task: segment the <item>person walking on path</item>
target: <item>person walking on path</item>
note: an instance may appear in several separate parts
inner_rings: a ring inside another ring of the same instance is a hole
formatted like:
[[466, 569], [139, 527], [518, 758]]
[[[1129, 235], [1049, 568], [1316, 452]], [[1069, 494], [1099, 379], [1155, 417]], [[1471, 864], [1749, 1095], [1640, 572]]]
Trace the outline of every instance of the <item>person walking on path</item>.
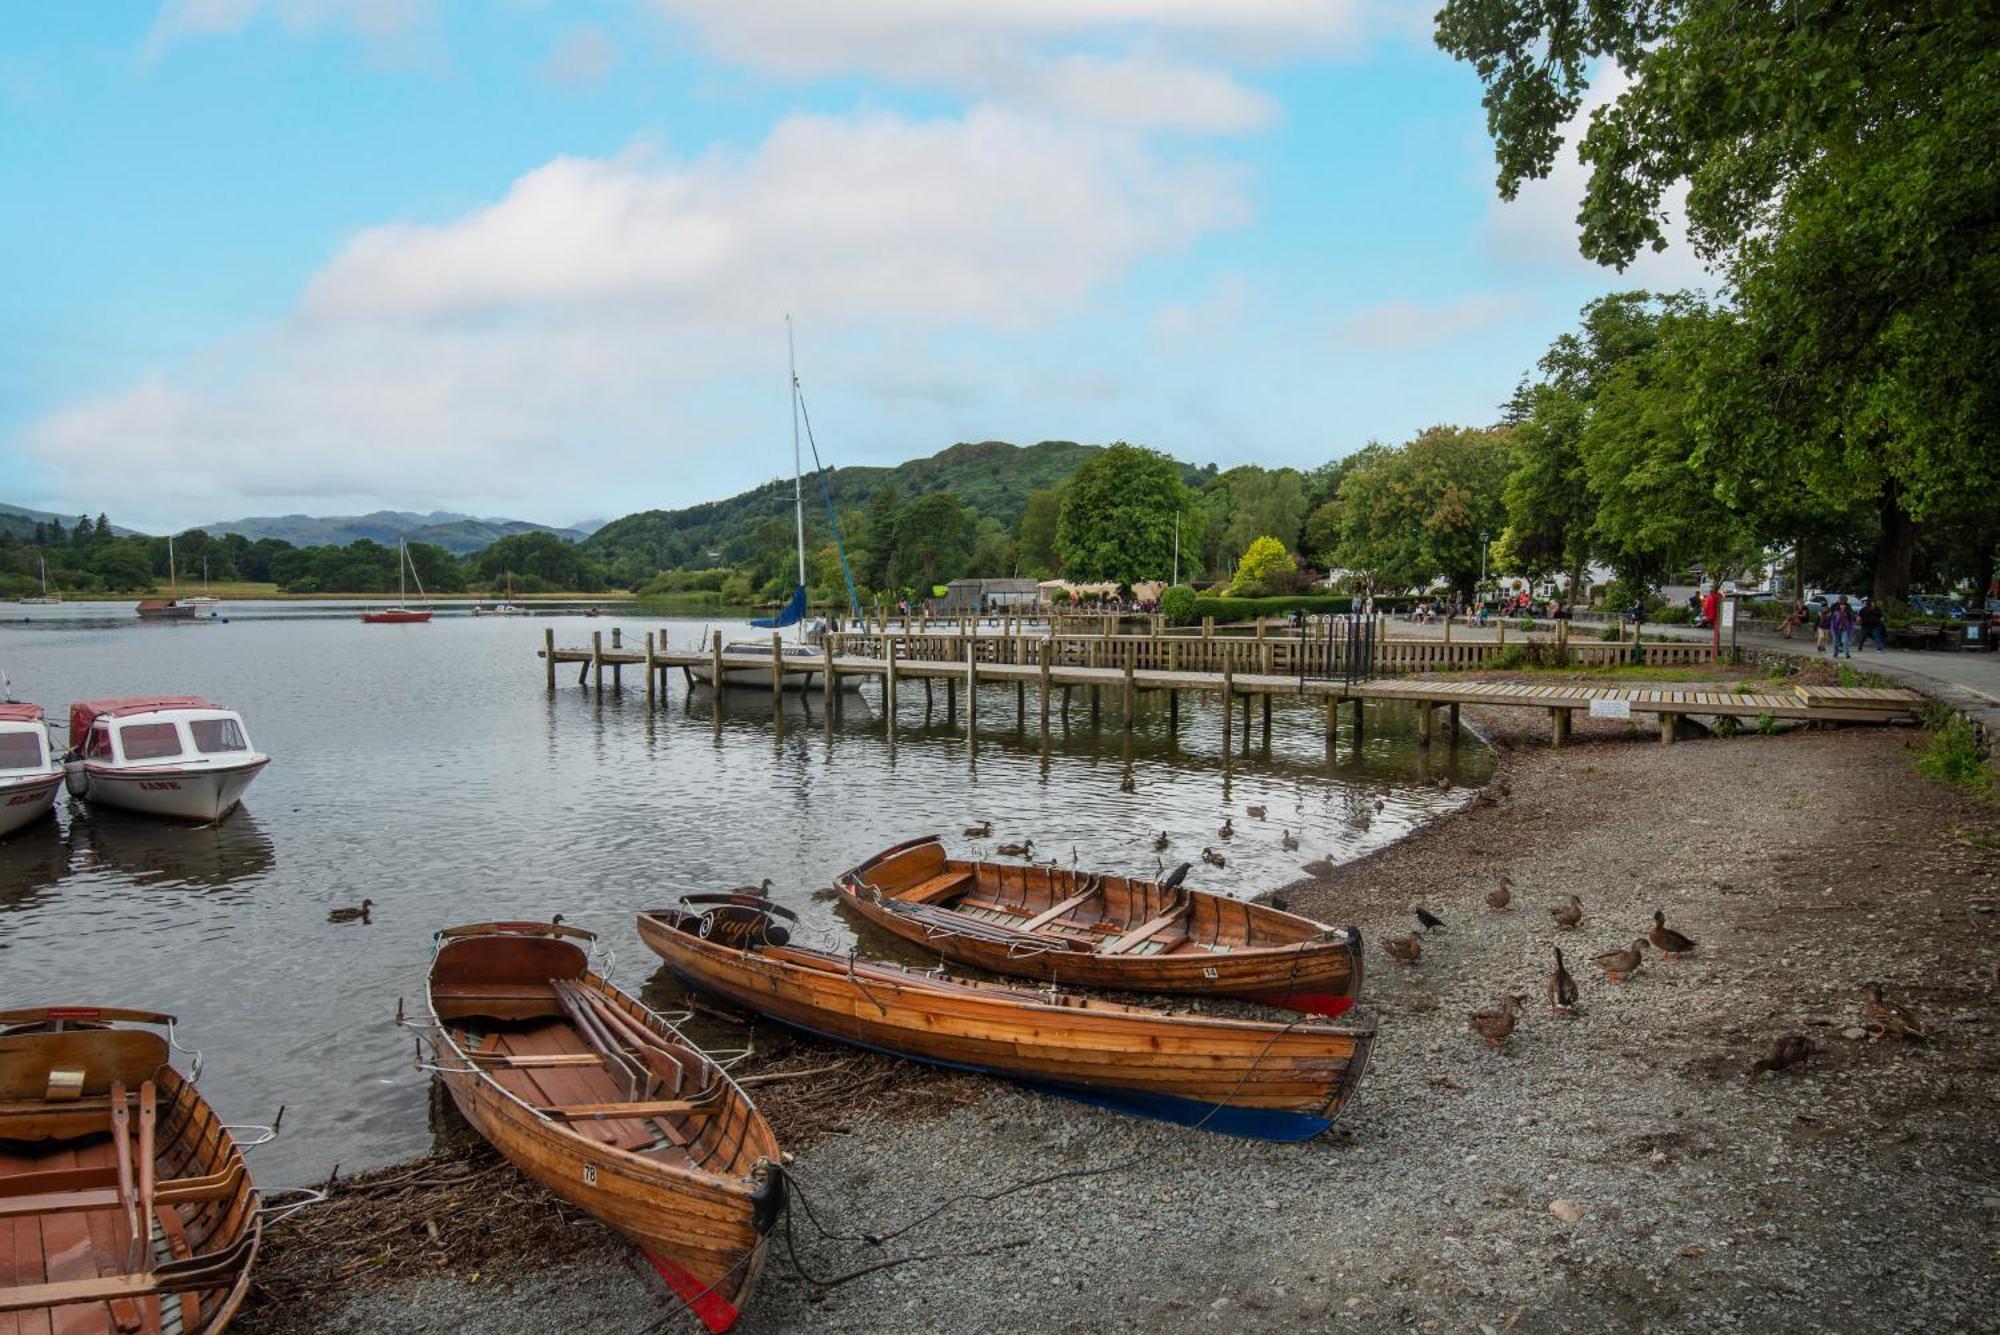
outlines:
[[1884, 614], [1871, 598], [1866, 600], [1857, 617], [1860, 634], [1861, 646], [1864, 650], [1871, 638], [1878, 652], [1886, 652], [1886, 631]]
[[1828, 621], [1833, 659], [1852, 656], [1851, 638], [1855, 623], [1851, 609], [1844, 600], [1835, 604], [1829, 611]]

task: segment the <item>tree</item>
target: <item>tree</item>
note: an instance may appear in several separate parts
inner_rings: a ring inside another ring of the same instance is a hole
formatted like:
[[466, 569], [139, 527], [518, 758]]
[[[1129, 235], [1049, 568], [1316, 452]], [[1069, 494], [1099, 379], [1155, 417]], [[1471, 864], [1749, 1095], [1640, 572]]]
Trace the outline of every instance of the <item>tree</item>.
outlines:
[[[2000, 302], [2000, 10], [1989, 4], [1826, 0], [1751, 7], [1728, 0], [1448, 0], [1438, 17], [1438, 43], [1474, 66], [1482, 79], [1503, 196], [1550, 171], [1597, 62], [1609, 57], [1629, 76], [1623, 92], [1595, 113], [1579, 147], [1590, 178], [1579, 216], [1580, 250], [1599, 262], [1623, 266], [1644, 248], [1663, 248], [1669, 191], [1684, 186], [1691, 242], [1728, 279], [1732, 300], [1693, 380], [1700, 399], [1692, 426], [1722, 485], [1753, 489], [1777, 481], [1836, 511], [1866, 500], [1879, 519], [1872, 585], [1878, 597], [1905, 591], [1923, 525], [1960, 523], [1999, 482], [2000, 330], [1989, 314]], [[1769, 509], [1755, 494], [1725, 497], [1746, 515]]]
[[1059, 487], [1034, 491], [1029, 496], [1018, 526], [1018, 557], [1021, 574], [1036, 579], [1049, 579], [1060, 573], [1061, 563], [1057, 554], [1057, 534], [1063, 494]]
[[895, 524], [894, 583], [900, 586], [916, 584], [925, 595], [934, 586], [958, 576], [969, 555], [973, 526], [970, 513], [954, 494], [944, 493], [922, 496], [901, 508]]
[[1112, 580], [1127, 584], [1169, 574], [1173, 563], [1175, 518], [1180, 515], [1183, 548], [1198, 543], [1202, 532], [1194, 495], [1182, 480], [1180, 466], [1162, 453], [1119, 442], [1104, 449], [1081, 467], [1065, 490], [1058, 522], [1057, 543], [1066, 576], [1083, 580]]
[[1375, 453], [1343, 480], [1339, 500], [1343, 511], [1339, 563], [1371, 575], [1378, 584], [1390, 588], [1422, 587], [1441, 574], [1457, 590], [1470, 596], [1479, 574], [1485, 534], [1498, 533], [1504, 513], [1502, 493], [1510, 462], [1508, 432], [1439, 426], [1429, 429], [1404, 446]]
[[1273, 579], [1296, 568], [1294, 559], [1277, 538], [1265, 535], [1256, 537], [1249, 543], [1240, 560], [1229, 588], [1230, 596], [1259, 596], [1272, 592]]

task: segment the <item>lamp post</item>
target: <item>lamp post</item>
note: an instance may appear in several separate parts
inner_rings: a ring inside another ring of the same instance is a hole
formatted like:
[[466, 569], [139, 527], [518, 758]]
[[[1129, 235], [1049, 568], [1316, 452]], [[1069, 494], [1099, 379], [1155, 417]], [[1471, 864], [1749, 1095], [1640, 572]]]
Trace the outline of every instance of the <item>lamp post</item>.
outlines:
[[1174, 519], [1173, 585], [1178, 585], [1180, 546], [1181, 516], [1177, 509]]
[[1480, 585], [1482, 591], [1486, 582], [1487, 562], [1487, 551], [1490, 540], [1490, 533], [1482, 529], [1481, 536], [1482, 545], [1481, 560]]

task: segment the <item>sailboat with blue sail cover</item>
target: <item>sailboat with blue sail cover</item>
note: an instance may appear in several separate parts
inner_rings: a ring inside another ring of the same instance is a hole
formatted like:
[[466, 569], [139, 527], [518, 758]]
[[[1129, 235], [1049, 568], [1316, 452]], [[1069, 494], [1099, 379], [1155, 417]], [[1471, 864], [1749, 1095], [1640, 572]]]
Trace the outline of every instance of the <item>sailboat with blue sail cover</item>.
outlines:
[[[824, 621], [808, 614], [801, 441], [802, 405], [789, 315], [787, 329], [794, 455], [794, 502], [798, 579], [791, 596], [775, 616], [751, 620], [751, 627], [762, 630], [795, 630], [795, 639], [780, 644], [779, 655], [787, 665], [780, 678], [783, 690], [826, 690], [825, 652], [820, 643], [826, 629]], [[757, 667], [723, 666], [720, 673], [722, 686], [771, 688], [770, 640], [740, 639], [724, 642], [724, 655], [755, 655], [766, 661]], [[699, 684], [712, 685], [713, 671], [705, 665], [689, 668], [690, 677]], [[859, 676], [835, 677], [838, 690], [860, 690]], [[858, 604], [850, 577], [847, 581], [850, 605], [859, 618]], [[838, 528], [829, 497], [828, 514], [838, 543]], [[824, 471], [819, 470], [821, 485], [825, 487]]]

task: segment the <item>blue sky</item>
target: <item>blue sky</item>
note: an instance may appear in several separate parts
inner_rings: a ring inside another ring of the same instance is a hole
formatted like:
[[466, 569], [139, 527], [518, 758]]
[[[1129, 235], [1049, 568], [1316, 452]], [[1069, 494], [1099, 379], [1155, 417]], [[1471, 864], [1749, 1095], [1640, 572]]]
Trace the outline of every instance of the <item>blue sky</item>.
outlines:
[[1310, 465], [1444, 421], [1483, 422], [1582, 303], [1609, 289], [1701, 281], [1683, 251], [1617, 276], [1576, 259], [1571, 221], [1582, 176], [1572, 161], [1510, 206], [1496, 201], [1475, 78], [1430, 46], [1426, 5], [1283, 0], [850, 0], [427, 3], [423, 0], [172, 0], [165, 4], [12, 5], [0, 52], [0, 499], [158, 530], [253, 513], [447, 508], [560, 523], [724, 496], [790, 469], [783, 316], [795, 316], [802, 379], [828, 463], [891, 463], [967, 439], [1132, 439], [1198, 462]]

